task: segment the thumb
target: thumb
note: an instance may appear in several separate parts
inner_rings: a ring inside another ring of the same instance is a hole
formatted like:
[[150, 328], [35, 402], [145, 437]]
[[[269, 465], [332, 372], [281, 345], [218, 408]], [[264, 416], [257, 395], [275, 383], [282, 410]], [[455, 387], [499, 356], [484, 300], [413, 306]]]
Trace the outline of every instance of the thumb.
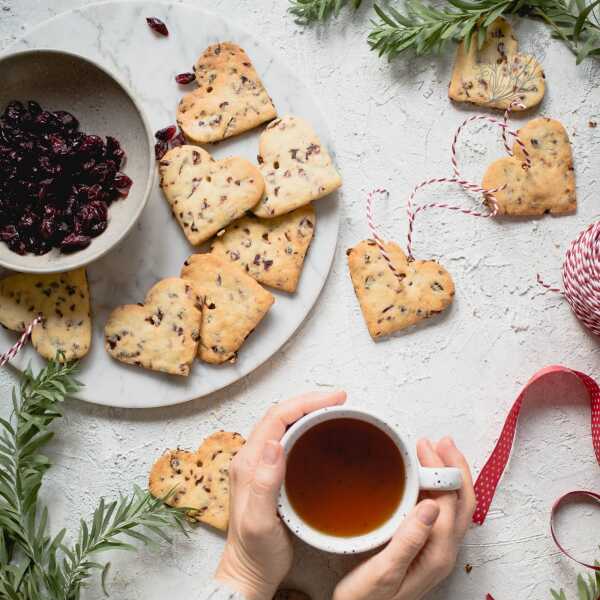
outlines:
[[432, 500], [424, 500], [415, 507], [399, 527], [389, 544], [379, 553], [360, 565], [343, 579], [337, 586], [333, 596], [333, 600], [387, 600], [395, 596], [400, 589], [410, 565], [425, 545], [431, 533], [432, 528], [439, 514], [439, 506]]
[[400, 580], [402, 580], [413, 561], [425, 545], [429, 537], [440, 512], [440, 508], [435, 501], [428, 499], [419, 503], [411, 512], [399, 527], [389, 544], [379, 555], [380, 559], [392, 565]]
[[247, 508], [248, 514], [255, 518], [276, 516], [277, 501], [285, 473], [285, 464], [283, 448], [279, 441], [270, 440], [265, 443], [261, 456], [250, 485]]

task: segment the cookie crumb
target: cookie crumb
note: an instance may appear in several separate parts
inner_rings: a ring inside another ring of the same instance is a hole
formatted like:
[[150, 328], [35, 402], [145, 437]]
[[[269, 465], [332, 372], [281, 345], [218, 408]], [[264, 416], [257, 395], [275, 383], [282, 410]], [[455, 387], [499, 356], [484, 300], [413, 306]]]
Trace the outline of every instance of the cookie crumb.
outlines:
[[466, 565], [465, 563], [464, 569], [467, 574], [471, 573], [471, 572], [473, 568], [471, 564], [467, 563]]
[[590, 128], [596, 128], [598, 124], [596, 123], [598, 122], [590, 120], [588, 124]]

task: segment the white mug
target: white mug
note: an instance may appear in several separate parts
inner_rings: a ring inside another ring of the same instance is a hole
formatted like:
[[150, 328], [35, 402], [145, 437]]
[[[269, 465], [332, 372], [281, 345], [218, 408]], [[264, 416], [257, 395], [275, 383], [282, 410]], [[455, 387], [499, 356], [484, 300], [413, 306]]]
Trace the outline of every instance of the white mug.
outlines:
[[419, 464], [414, 446], [393, 427], [380, 418], [371, 413], [342, 406], [335, 406], [322, 409], [306, 415], [291, 426], [285, 434], [281, 442], [287, 457], [298, 439], [309, 429], [320, 423], [331, 420], [344, 418], [355, 419], [369, 423], [382, 431], [392, 440], [399, 450], [404, 463], [406, 478], [404, 492], [400, 503], [392, 516], [378, 528], [366, 534], [350, 537], [341, 537], [328, 534], [315, 529], [306, 523], [294, 510], [287, 495], [284, 483], [281, 489], [278, 504], [279, 514], [291, 531], [308, 544], [321, 550], [339, 554], [354, 554], [368, 551], [387, 543], [391, 538], [402, 521], [416, 504], [420, 490], [432, 490], [443, 491], [458, 490], [462, 485], [462, 474], [458, 468], [425, 468]]

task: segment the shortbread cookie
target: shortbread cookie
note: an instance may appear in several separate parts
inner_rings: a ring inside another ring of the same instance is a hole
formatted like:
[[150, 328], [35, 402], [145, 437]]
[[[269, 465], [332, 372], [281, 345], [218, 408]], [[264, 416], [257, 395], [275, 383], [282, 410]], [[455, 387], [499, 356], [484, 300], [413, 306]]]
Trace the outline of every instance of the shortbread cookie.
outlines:
[[310, 204], [280, 217], [266, 219], [250, 216], [240, 219], [228, 227], [223, 234], [217, 237], [211, 248], [212, 253], [239, 265], [251, 276], [262, 284], [289, 292], [295, 292], [302, 269], [305, 256], [313, 236], [316, 220], [315, 212]]
[[374, 240], [365, 240], [347, 251], [349, 269], [355, 291], [370, 334], [375, 339], [394, 333], [441, 312], [451, 304], [455, 291], [451, 276], [441, 265], [434, 261], [409, 261], [399, 246], [392, 242], [388, 242], [385, 247], [395, 267], [402, 275], [402, 282], [390, 270]]
[[221, 530], [227, 530], [229, 518], [229, 469], [231, 461], [246, 441], [240, 434], [221, 431], [213, 434], [204, 440], [196, 452], [190, 452], [183, 450], [168, 450], [154, 463], [149, 476], [149, 491], [154, 497], [165, 498], [168, 505], [188, 510], [187, 514], [190, 519], [205, 523]]
[[198, 85], [197, 89], [183, 97], [177, 109], [177, 123], [188, 139], [200, 143], [215, 142], [241, 133], [273, 119], [277, 116], [276, 110], [248, 56], [242, 48], [230, 42], [226, 42], [209, 46], [198, 60], [194, 68]]
[[556, 214], [571, 213], [576, 210], [576, 199], [575, 176], [571, 146], [567, 132], [559, 121], [546, 118], [538, 118], [529, 122], [519, 130], [518, 135], [527, 148], [531, 161], [531, 168], [525, 168], [525, 156], [519, 144], [515, 143], [513, 148], [514, 156], [501, 158], [490, 165], [484, 176], [482, 186], [487, 189], [506, 187], [495, 194], [500, 214], [525, 216], [549, 213]]
[[91, 315], [89, 290], [85, 269], [81, 268], [69, 272], [54, 274], [17, 274], [9, 276], [0, 281], [0, 324], [13, 331], [22, 332], [36, 316], [41, 315], [44, 321], [33, 328], [31, 340], [34, 347], [40, 355], [49, 360], [54, 359], [69, 361], [81, 358], [87, 354], [91, 343]]
[[227, 260], [211, 254], [196, 254], [187, 258], [181, 273], [181, 277], [192, 282], [200, 295], [203, 305], [203, 310], [200, 345], [198, 351], [199, 357], [208, 363], [219, 364], [236, 358], [238, 351], [248, 336], [263, 318], [275, 300], [272, 294], [265, 290], [240, 267]]
[[258, 168], [243, 158], [231, 157], [216, 161], [202, 148], [189, 145], [183, 145], [169, 150], [159, 162], [160, 176], [160, 184], [174, 214], [189, 242], [193, 245], [199, 245], [257, 204], [261, 197], [264, 189], [264, 182]]
[[254, 211], [257, 216], [269, 218], [284, 214], [332, 192], [341, 186], [341, 179], [326, 148], [322, 144], [310, 125], [302, 119], [292, 116], [286, 116], [269, 124], [260, 137], [258, 159], [265, 182], [265, 193]]
[[484, 45], [479, 49], [475, 35], [468, 50], [464, 41], [459, 44], [449, 90], [449, 97], [453, 100], [493, 108], [506, 109], [514, 102], [519, 103], [513, 106], [511, 110], [523, 110], [538, 105], [545, 95], [545, 77], [542, 67], [533, 56], [518, 53], [518, 43], [511, 26], [505, 19], [499, 18], [488, 28]]
[[156, 283], [147, 294], [144, 304], [120, 306], [112, 312], [105, 326], [105, 347], [108, 353], [119, 361], [154, 370], [178, 375], [187, 376], [198, 349], [202, 314], [200, 298], [190, 282], [177, 278], [167, 278]]

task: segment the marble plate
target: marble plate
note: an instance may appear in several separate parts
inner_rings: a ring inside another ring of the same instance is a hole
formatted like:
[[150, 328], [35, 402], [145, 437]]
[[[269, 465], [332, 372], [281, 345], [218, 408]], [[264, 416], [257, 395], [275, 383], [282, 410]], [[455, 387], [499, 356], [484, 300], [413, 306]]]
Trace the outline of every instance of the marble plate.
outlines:
[[[337, 193], [316, 202], [317, 221], [315, 237], [311, 246], [297, 292], [292, 295], [277, 292], [275, 305], [241, 350], [237, 364], [217, 366], [196, 362], [189, 378], [177, 378], [121, 364], [110, 358], [103, 349], [103, 327], [110, 310], [119, 304], [143, 301], [146, 292], [158, 279], [178, 274], [185, 258], [193, 252], [173, 218], [156, 182], [148, 203], [134, 229], [120, 245], [88, 268], [93, 307], [94, 335], [91, 353], [82, 361], [80, 378], [86, 385], [78, 397], [89, 402], [120, 407], [158, 407], [182, 402], [212, 393], [240, 379], [267, 360], [290, 338], [312, 308], [326, 280], [335, 250], [339, 225], [340, 205]], [[174, 122], [175, 105], [186, 90], [174, 82], [174, 74], [190, 70], [197, 57], [205, 47], [218, 41], [234, 41], [246, 49], [281, 115], [291, 113], [306, 118], [314, 127], [328, 148], [333, 151], [325, 120], [310, 92], [269, 49], [262, 46], [247, 32], [217, 16], [191, 6], [153, 2], [128, 1], [97, 4], [57, 16], [29, 32], [7, 51], [31, 48], [56, 48], [77, 53], [97, 62], [126, 82], [144, 109], [154, 130]], [[255, 161], [259, 129], [207, 148], [217, 159], [234, 153]], [[167, 23], [170, 33], [169, 38], [159, 37], [145, 23], [146, 16], [159, 17]], [[43, 362], [29, 346], [13, 363], [19, 369], [31, 361], [35, 368]], [[2, 330], [0, 334], [0, 348], [7, 347], [15, 341], [14, 334]]]

